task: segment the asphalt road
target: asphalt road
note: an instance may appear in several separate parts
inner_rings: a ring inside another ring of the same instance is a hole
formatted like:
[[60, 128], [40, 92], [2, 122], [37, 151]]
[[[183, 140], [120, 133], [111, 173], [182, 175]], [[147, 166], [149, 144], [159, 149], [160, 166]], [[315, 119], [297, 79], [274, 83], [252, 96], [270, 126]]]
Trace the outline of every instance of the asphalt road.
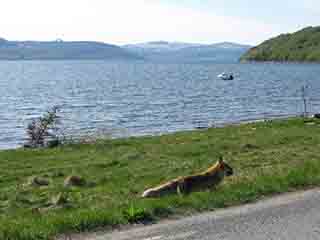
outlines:
[[72, 238], [78, 240], [161, 240], [216, 240], [224, 239], [231, 240], [269, 240], [273, 239], [282, 240], [303, 240], [320, 239], [320, 189], [302, 192], [287, 194], [256, 203], [203, 214], [178, 220], [170, 220], [162, 222], [158, 224], [144, 227], [139, 227], [123, 231], [117, 231], [110, 233], [98, 233], [85, 236]]

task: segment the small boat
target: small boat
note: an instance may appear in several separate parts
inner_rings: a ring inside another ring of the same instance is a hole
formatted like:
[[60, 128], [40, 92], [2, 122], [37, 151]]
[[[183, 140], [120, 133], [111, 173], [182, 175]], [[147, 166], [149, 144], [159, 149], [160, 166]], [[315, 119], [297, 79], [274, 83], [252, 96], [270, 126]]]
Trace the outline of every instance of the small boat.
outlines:
[[227, 74], [224, 72], [220, 74], [217, 76], [217, 77], [223, 80], [233, 80], [234, 78], [233, 74]]

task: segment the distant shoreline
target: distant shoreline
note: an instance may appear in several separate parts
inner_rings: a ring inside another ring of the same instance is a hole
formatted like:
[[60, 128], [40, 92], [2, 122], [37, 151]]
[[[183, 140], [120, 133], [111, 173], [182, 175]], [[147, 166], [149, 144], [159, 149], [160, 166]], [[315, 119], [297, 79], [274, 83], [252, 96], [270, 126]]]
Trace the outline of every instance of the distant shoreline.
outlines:
[[269, 64], [267, 63], [274, 64], [320, 64], [320, 61], [279, 61], [273, 60], [275, 61], [269, 60], [265, 61], [261, 60], [239, 60], [239, 63], [242, 64], [255, 64], [264, 63]]

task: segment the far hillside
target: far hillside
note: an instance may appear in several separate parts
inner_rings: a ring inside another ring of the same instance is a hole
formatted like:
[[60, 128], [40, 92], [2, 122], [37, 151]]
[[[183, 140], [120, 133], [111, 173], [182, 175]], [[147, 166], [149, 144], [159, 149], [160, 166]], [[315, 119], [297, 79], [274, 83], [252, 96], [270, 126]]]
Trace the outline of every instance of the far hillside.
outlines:
[[123, 49], [118, 46], [99, 42], [83, 41], [73, 41], [67, 42], [60, 40], [43, 42], [45, 41], [8, 41], [0, 37], [0, 60], [112, 60], [116, 59], [127, 60], [138, 59], [138, 56]]
[[151, 42], [135, 44], [131, 44], [123, 46], [123, 48], [133, 53], [138, 55], [147, 61], [156, 62], [162, 62], [169, 63], [167, 62], [180, 63], [234, 63], [238, 62], [240, 58], [251, 46], [245, 45], [229, 42], [224, 42], [213, 44], [201, 44], [193, 43], [177, 42], [157, 41], [155, 42]]
[[297, 32], [290, 34], [283, 34], [277, 37], [271, 39], [264, 42], [258, 46], [251, 49], [241, 57], [241, 61], [274, 61], [285, 62], [289, 61], [302, 62], [320, 62], [320, 27], [307, 27]]

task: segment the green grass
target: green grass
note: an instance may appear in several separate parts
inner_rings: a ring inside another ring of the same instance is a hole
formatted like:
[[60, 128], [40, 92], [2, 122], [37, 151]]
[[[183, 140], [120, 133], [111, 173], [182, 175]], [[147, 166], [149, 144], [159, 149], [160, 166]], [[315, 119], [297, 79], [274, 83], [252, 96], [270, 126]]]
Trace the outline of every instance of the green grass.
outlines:
[[[54, 149], [32, 150], [13, 150], [0, 152], [0, 240], [10, 239], [19, 240], [49, 239], [61, 233], [87, 231], [103, 226], [113, 226], [130, 223], [155, 221], [174, 214], [183, 215], [254, 201], [265, 196], [313, 186], [320, 185], [320, 121], [308, 120], [311, 124], [300, 118], [285, 120], [280, 120], [181, 133], [157, 137], [145, 137], [102, 141], [95, 144], [62, 146]], [[214, 191], [197, 192], [186, 196], [171, 196], [159, 199], [140, 199], [140, 194], [147, 188], [176, 177], [204, 170], [216, 161], [221, 153], [234, 169], [235, 175], [227, 179]], [[64, 178], [73, 174], [82, 176], [90, 183], [84, 187], [67, 188], [63, 186]], [[31, 176], [47, 177], [51, 182], [48, 187], [25, 186]], [[51, 199], [61, 193], [68, 197], [68, 204], [62, 208], [49, 208]]]

